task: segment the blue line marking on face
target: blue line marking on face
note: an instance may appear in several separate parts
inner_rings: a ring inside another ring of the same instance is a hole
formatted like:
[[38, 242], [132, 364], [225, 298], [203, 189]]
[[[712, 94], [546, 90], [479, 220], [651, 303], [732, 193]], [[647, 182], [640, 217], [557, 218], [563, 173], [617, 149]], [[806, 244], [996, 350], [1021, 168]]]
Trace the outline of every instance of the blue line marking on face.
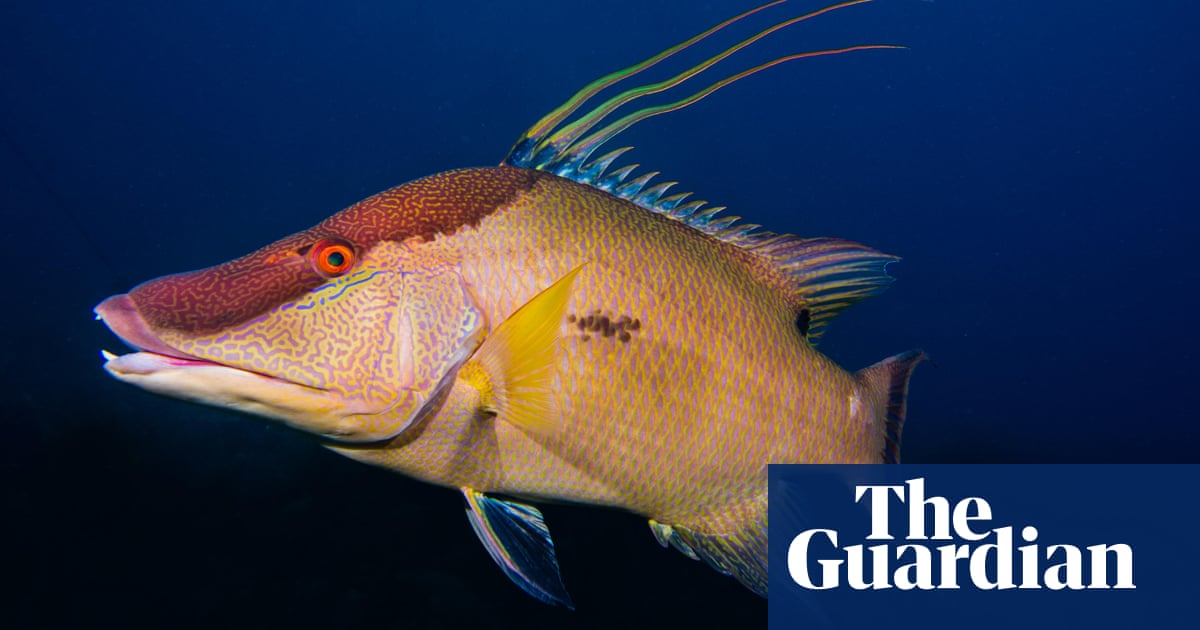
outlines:
[[[327, 301], [332, 301], [338, 299], [350, 288], [361, 284], [370, 281], [384, 271], [378, 270], [352, 280], [355, 276], [344, 277], [315, 288], [310, 294], [308, 303], [298, 304], [294, 306], [297, 310], [310, 310], [319, 305], [325, 305]], [[317, 296], [320, 292], [337, 291], [331, 295]]]

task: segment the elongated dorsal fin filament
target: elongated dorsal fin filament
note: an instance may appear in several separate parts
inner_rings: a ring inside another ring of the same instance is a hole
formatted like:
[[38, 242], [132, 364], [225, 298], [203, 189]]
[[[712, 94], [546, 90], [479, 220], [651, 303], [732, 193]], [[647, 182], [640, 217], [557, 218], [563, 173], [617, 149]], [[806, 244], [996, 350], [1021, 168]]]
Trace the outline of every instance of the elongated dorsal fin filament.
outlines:
[[797, 59], [879, 48], [901, 48], [893, 45], [863, 45], [820, 51], [812, 51], [785, 56], [733, 75], [683, 99], [663, 105], [643, 109], [628, 115], [581, 141], [582, 137], [620, 107], [642, 97], [672, 89], [776, 31], [830, 12], [871, 1], [867, 0], [849, 0], [782, 21], [665, 80], [627, 89], [570, 122], [564, 122], [586, 102], [603, 90], [639, 73], [743, 19], [787, 0], [776, 0], [744, 12], [630, 67], [609, 74], [585, 86], [564, 103], [541, 119], [519, 138], [502, 163], [556, 172], [566, 163], [575, 169], [598, 146], [635, 123], [650, 117], [686, 107], [729, 84], [778, 64]]
[[804, 58], [833, 55], [863, 50], [903, 47], [884, 44], [869, 44], [791, 54], [763, 63], [720, 80], [686, 97], [667, 103], [644, 108], [625, 115], [594, 132], [591, 131], [619, 108], [639, 98], [669, 90], [702, 73], [733, 54], [782, 29], [827, 13], [872, 1], [868, 0], [848, 0], [779, 22], [739, 42], [719, 53], [665, 80], [624, 90], [572, 121], [566, 122], [582, 105], [603, 90], [645, 70], [733, 24], [763, 10], [781, 4], [787, 0], [775, 0], [739, 14], [695, 36], [625, 69], [611, 73], [587, 85], [560, 106], [545, 116], [519, 138], [501, 164], [545, 171], [611, 192], [618, 186], [635, 195], [634, 187], [620, 184], [632, 171], [625, 167], [608, 174], [608, 168], [623, 149], [608, 154], [592, 162], [586, 162], [597, 148], [636, 123], [651, 117], [685, 108], [730, 84], [779, 64]]
[[563, 152], [568, 161], [574, 158], [585, 158], [598, 147], [610, 139], [638, 122], [654, 116], [679, 110], [695, 103], [727, 85], [771, 67], [790, 61], [813, 57], [839, 54], [861, 50], [895, 48], [903, 48], [895, 45], [860, 45], [843, 48], [799, 53], [778, 58], [743, 71], [713, 84], [706, 88], [687, 97], [674, 102], [645, 108], [629, 114], [617, 120], [595, 133], [582, 140], [571, 143], [569, 150]]
[[[535, 153], [551, 147], [565, 147], [575, 145], [572, 152], [587, 154], [575, 141], [618, 108], [639, 98], [668, 90], [679, 85], [739, 51], [782, 29], [843, 7], [864, 3], [871, 0], [851, 0], [844, 3], [817, 10], [776, 24], [738, 43], [694, 66], [672, 77], [659, 82], [629, 89], [611, 98], [577, 120], [564, 126], [558, 131], [538, 143]], [[664, 113], [685, 107], [724, 86], [774, 65], [795, 59], [848, 52], [853, 50], [888, 46], [867, 46], [806, 53], [784, 57], [730, 77], [688, 99], [682, 99], [673, 104], [678, 106], [670, 109], [661, 109], [655, 113]], [[636, 122], [654, 114], [633, 120], [613, 133], [617, 133]]]
[[536, 144], [547, 134], [559, 125], [585, 102], [604, 89], [614, 84], [645, 70], [734, 23], [758, 12], [787, 1], [788, 0], [774, 0], [733, 17], [687, 40], [665, 50], [639, 63], [624, 69], [613, 72], [590, 83], [575, 94], [566, 102], [546, 115], [522, 135], [518, 140], [510, 154], [528, 143]]

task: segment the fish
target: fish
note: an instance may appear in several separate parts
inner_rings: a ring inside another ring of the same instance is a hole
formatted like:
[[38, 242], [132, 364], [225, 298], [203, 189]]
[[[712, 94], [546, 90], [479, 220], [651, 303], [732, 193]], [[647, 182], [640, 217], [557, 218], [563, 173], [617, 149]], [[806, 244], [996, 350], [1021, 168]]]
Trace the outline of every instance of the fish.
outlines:
[[149, 280], [96, 305], [95, 316], [134, 351], [119, 355], [103, 350], [104, 370], [122, 382], [162, 395], [257, 416], [306, 434], [336, 453], [462, 493], [466, 517], [490, 556], [513, 583], [543, 603], [573, 608], [539, 502], [565, 502], [624, 510], [645, 517], [656, 541], [733, 578], [757, 594], [767, 597], [767, 465], [775, 463], [897, 463], [910, 375], [926, 354], [916, 349], [849, 373], [816, 347], [835, 314], [893, 283], [886, 267], [899, 259], [850, 240], [772, 233], [656, 180], [657, 172], [634, 175], [638, 165], [613, 167], [629, 146], [594, 157], [599, 148], [635, 123], [691, 105], [739, 79], [791, 60], [899, 46], [874, 44], [791, 54], [728, 76], [682, 98], [614, 118], [616, 110], [643, 96], [669, 91], [777, 30], [869, 0], [851, 0], [782, 21], [667, 79], [625, 89], [581, 114], [581, 108], [606, 90], [750, 15], [783, 3], [779, 0], [743, 12], [646, 60], [593, 81], [522, 134], [499, 165], [446, 171], [414, 180], [357, 202], [319, 223], [224, 264]]

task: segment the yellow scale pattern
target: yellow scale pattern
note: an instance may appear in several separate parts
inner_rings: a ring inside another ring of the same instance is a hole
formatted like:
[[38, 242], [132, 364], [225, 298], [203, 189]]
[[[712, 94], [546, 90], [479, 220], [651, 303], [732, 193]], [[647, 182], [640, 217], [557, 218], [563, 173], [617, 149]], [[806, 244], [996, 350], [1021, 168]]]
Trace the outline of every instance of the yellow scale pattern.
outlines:
[[481, 411], [480, 391], [464, 380], [456, 381], [436, 415], [382, 447], [332, 447], [349, 456], [439, 484], [534, 498], [568, 500], [622, 507], [662, 523], [714, 535], [734, 534], [762, 517], [766, 462], [878, 462], [883, 436], [865, 403], [851, 404], [859, 392], [853, 376], [810, 347], [794, 329], [794, 297], [782, 289], [785, 280], [759, 257], [603, 192], [541, 172], [533, 186], [474, 227], [411, 245], [422, 259], [456, 265], [490, 330], [538, 293], [581, 264], [567, 311], [581, 316], [597, 311], [639, 319], [640, 325], [624, 342], [618, 336], [584, 335], [577, 325], [564, 320], [553, 389], [560, 416], [549, 435], [533, 435]]

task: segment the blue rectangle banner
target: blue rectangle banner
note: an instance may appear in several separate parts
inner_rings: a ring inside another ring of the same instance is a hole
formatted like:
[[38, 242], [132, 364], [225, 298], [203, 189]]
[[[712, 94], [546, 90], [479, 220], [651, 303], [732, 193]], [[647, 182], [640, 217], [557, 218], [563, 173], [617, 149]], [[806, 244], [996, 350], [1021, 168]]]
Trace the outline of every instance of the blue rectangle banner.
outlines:
[[770, 465], [769, 472], [769, 626], [772, 630], [828, 628], [969, 628], [973, 630], [996, 628], [1109, 627], [1200, 628], [1195, 599], [1200, 583], [1200, 536], [1197, 531], [1200, 465]]

